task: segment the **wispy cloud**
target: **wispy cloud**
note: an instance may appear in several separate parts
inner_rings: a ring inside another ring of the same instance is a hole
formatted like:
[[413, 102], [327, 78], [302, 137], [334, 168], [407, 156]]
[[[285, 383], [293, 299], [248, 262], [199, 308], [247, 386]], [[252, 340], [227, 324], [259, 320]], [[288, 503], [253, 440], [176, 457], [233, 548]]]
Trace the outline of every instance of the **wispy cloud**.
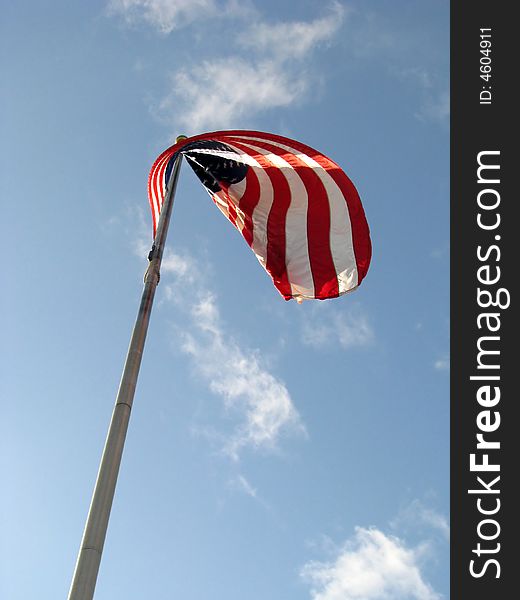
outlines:
[[449, 256], [450, 245], [448, 241], [447, 241], [432, 249], [430, 253], [430, 257], [436, 260]]
[[257, 497], [257, 491], [243, 475], [239, 474], [238, 476], [231, 481], [232, 487], [239, 490], [249, 496], [256, 499]]
[[309, 561], [300, 572], [303, 579], [311, 585], [311, 597], [315, 600], [388, 600], [392, 599], [439, 600], [441, 596], [435, 592], [425, 580], [420, 565], [424, 550], [421, 546], [416, 548], [408, 547], [404, 541], [394, 536], [390, 536], [375, 528], [367, 528], [357, 527], [354, 535], [337, 550], [334, 557], [329, 562]]
[[419, 52], [425, 46], [421, 31], [406, 29], [406, 23], [397, 24], [369, 10], [353, 9], [337, 1], [330, 3], [324, 15], [311, 20], [278, 21], [264, 17], [252, 1], [226, 0], [108, 0], [108, 12], [123, 19], [129, 25], [145, 23], [161, 34], [167, 35], [180, 28], [189, 26], [201, 21], [219, 21], [219, 26], [208, 30], [205, 36], [208, 41], [213, 40], [211, 59], [192, 63], [170, 75], [170, 88], [159, 101], [152, 102], [150, 108], [155, 116], [173, 126], [200, 132], [205, 129], [235, 126], [248, 127], [252, 118], [263, 112], [305, 102], [321, 83], [323, 76], [315, 67], [314, 56], [318, 47], [329, 45], [334, 41], [348, 17], [349, 64], [379, 61], [392, 75], [408, 85], [418, 96], [414, 117], [422, 121], [447, 124], [450, 112], [448, 84], [437, 76], [438, 69], [425, 52]]
[[161, 269], [163, 273], [171, 274], [181, 279], [186, 283], [194, 283], [195, 279], [195, 274], [197, 271], [197, 266], [194, 260], [190, 256], [186, 255], [182, 256], [166, 249], [162, 260]]
[[228, 487], [231, 491], [240, 495], [244, 495], [254, 501], [264, 509], [270, 513], [271, 517], [278, 521], [279, 517], [271, 504], [266, 501], [257, 490], [244, 475], [238, 473], [237, 475], [231, 478], [228, 482]]
[[184, 333], [183, 351], [193, 358], [197, 375], [207, 380], [211, 390], [222, 398], [227, 411], [238, 416], [239, 423], [225, 443], [224, 450], [229, 456], [236, 460], [244, 447], [263, 448], [274, 448], [283, 434], [287, 432], [305, 431], [285, 385], [268, 371], [257, 352], [241, 348], [234, 338], [224, 331], [214, 296], [208, 291], [191, 310], [191, 316], [194, 327], [192, 331]]
[[390, 524], [394, 530], [408, 531], [413, 530], [417, 531], [432, 530], [438, 532], [445, 541], [448, 541], [450, 537], [450, 526], [445, 516], [425, 504], [418, 499], [415, 499], [400, 511], [398, 515]]
[[279, 62], [270, 60], [253, 61], [237, 56], [206, 61], [190, 69], [182, 69], [172, 76], [171, 90], [158, 105], [158, 114], [166, 120], [178, 123], [183, 127], [197, 132], [205, 129], [224, 128], [241, 122], [246, 123], [251, 116], [273, 108], [288, 106], [301, 98], [307, 88], [306, 77], [301, 73], [294, 73]]
[[239, 36], [238, 41], [241, 46], [252, 49], [261, 53], [265, 53], [275, 56], [278, 61], [294, 58], [302, 58], [321, 43], [330, 41], [342, 25], [346, 10], [340, 3], [336, 2], [330, 6], [330, 14], [312, 21], [300, 21], [271, 23], [263, 22], [255, 23], [246, 31]]
[[342, 309], [322, 305], [318, 305], [310, 310], [303, 318], [301, 333], [302, 342], [307, 345], [319, 348], [338, 343], [345, 349], [357, 346], [366, 346], [372, 343], [375, 337], [373, 329], [365, 312], [357, 305]]
[[169, 34], [174, 30], [188, 25], [195, 21], [203, 19], [213, 19], [224, 16], [230, 16], [240, 11], [239, 4], [234, 2], [226, 3], [220, 3], [215, 0], [109, 0], [108, 9], [109, 14], [117, 15], [123, 18], [128, 25], [135, 25], [141, 22], [145, 22], [162, 34]]
[[231, 418], [234, 424], [233, 430], [225, 436], [217, 436], [222, 442], [222, 451], [234, 460], [238, 460], [241, 452], [246, 448], [259, 449], [276, 449], [283, 436], [296, 433], [305, 434], [305, 429], [285, 384], [268, 370], [258, 351], [242, 347], [236, 339], [227, 331], [221, 318], [215, 294], [201, 283], [202, 278], [195, 278], [193, 273], [200, 273], [201, 268], [193, 257], [167, 254], [162, 270], [176, 279], [174, 287], [177, 291], [189, 283], [190, 294], [197, 299], [188, 304], [177, 294], [169, 293], [170, 286], [166, 284], [165, 295], [178, 303], [186, 312], [181, 334], [182, 342], [181, 350], [191, 358], [196, 376], [207, 382], [211, 391], [222, 399], [227, 416]]
[[420, 99], [419, 106], [414, 115], [418, 119], [424, 121], [436, 121], [440, 123], [445, 123], [449, 120], [450, 114], [450, 97], [449, 90], [446, 84], [437, 80], [430, 71], [423, 67], [407, 67], [393, 70], [394, 74], [401, 80], [416, 87], [420, 95]]
[[443, 356], [439, 358], [434, 362], [434, 367], [436, 370], [443, 371], [448, 371], [450, 367], [450, 363], [449, 358], [448, 356]]
[[346, 10], [338, 3], [333, 3], [326, 16], [305, 22], [301, 21], [270, 23], [263, 21], [257, 14], [252, 24], [243, 26], [243, 32], [238, 36], [231, 36], [237, 48], [226, 56], [220, 56], [183, 68], [172, 74], [170, 91], [151, 109], [160, 119], [196, 132], [206, 129], [250, 126], [250, 119], [270, 109], [287, 107], [303, 102], [318, 84], [319, 76], [312, 66], [312, 54], [318, 45], [332, 41], [342, 25]]
[[381, 12], [376, 12], [365, 6], [364, 10], [355, 9], [350, 11], [349, 27], [346, 32], [351, 50], [352, 56], [359, 65], [367, 62], [380, 65], [392, 77], [398, 79], [403, 87], [416, 98], [416, 108], [412, 114], [418, 120], [446, 125], [450, 115], [449, 83], [444, 75], [446, 69], [439, 61], [437, 50], [424, 36], [424, 31], [414, 26], [409, 28], [406, 19], [390, 19]]
[[448, 90], [435, 90], [430, 94], [426, 95], [419, 110], [416, 114], [417, 117], [423, 120], [431, 120], [441, 122], [447, 122], [450, 116], [450, 95]]

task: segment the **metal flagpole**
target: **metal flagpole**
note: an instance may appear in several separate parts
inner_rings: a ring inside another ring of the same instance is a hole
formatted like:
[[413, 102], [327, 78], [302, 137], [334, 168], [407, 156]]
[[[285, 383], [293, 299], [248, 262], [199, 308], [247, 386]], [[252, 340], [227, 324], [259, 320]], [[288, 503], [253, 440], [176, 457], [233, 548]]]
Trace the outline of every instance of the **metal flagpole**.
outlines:
[[[172, 171], [160, 216], [154, 243], [149, 256], [150, 263], [146, 272], [144, 288], [138, 313], [134, 327], [103, 453], [87, 519], [73, 577], [68, 600], [91, 600], [93, 597], [114, 494], [131, 410], [155, 292], [160, 276], [160, 268], [171, 215], [175, 191], [180, 170], [182, 156], [179, 152]], [[186, 137], [178, 136], [176, 142]]]

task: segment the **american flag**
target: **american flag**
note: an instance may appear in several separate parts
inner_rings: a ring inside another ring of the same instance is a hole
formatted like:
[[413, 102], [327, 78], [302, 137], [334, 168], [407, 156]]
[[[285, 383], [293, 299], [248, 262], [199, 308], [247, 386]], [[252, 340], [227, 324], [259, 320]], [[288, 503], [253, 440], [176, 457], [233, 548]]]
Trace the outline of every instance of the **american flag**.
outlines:
[[183, 139], [163, 152], [154, 163], [149, 176], [148, 191], [155, 234], [169, 176], [178, 152], [182, 153], [219, 209], [242, 235], [272, 279], [275, 286], [286, 300], [323, 299], [338, 297], [357, 288], [367, 273], [371, 257], [371, 244], [368, 226], [359, 196], [352, 182], [338, 165], [323, 154], [299, 142], [277, 135], [255, 131], [233, 130], [207, 133]]

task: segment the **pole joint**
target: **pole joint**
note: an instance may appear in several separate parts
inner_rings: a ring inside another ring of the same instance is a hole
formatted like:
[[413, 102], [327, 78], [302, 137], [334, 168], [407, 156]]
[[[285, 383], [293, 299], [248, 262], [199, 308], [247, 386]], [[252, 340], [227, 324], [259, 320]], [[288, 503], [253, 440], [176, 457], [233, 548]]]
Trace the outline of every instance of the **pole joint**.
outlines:
[[160, 277], [160, 273], [158, 261], [154, 259], [152, 259], [149, 264], [145, 272], [144, 277], [144, 284], [147, 284], [153, 277], [155, 280], [155, 286], [159, 285]]

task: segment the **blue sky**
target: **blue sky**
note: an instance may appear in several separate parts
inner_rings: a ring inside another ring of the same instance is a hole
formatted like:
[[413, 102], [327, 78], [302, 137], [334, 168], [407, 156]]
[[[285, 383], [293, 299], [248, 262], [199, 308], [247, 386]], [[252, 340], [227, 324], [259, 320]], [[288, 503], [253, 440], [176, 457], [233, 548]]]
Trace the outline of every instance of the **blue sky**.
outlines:
[[292, 137], [321, 150], [344, 168], [360, 192], [372, 234], [373, 258], [367, 278], [355, 293], [327, 302], [284, 302], [240, 236], [213, 205], [187, 165], [183, 166], [96, 592], [96, 599], [127, 598], [335, 600], [436, 599], [449, 597], [449, 220], [449, 3], [444, 1], [246, 2], [207, 0], [124, 0], [2, 3], [2, 238], [5, 267], [2, 301], [1, 453], [2, 469], [0, 568], [0, 596], [10, 600], [66, 597], [140, 294], [152, 235], [145, 183], [153, 160], [180, 133], [190, 135], [221, 128], [258, 129]]

